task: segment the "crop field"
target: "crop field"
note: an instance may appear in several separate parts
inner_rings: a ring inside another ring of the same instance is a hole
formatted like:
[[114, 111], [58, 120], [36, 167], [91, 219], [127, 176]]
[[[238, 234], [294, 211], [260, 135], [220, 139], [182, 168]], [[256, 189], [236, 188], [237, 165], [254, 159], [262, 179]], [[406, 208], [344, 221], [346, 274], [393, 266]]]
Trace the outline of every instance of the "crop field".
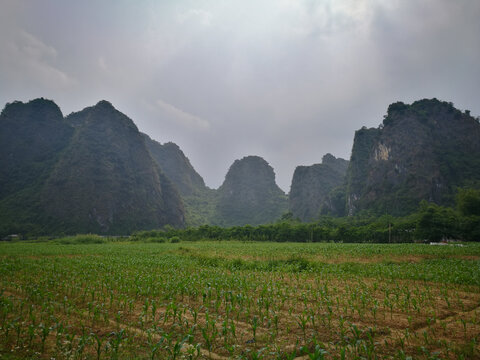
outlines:
[[107, 242], [102, 244], [16, 243], [0, 243], [0, 359], [346, 359], [408, 359], [480, 359], [480, 243], [461, 246], [434, 246], [421, 244], [375, 245], [371, 244], [220, 242], [143, 243], [137, 242]]

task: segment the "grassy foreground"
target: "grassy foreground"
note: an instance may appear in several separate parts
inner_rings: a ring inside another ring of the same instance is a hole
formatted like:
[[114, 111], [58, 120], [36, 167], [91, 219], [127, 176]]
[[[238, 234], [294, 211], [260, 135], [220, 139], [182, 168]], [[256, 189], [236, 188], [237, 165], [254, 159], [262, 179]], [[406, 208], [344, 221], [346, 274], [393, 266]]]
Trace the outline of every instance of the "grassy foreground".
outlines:
[[198, 358], [291, 359], [421, 358], [480, 358], [480, 244], [471, 243], [464, 246], [434, 246], [419, 244], [379, 245], [368, 244], [199, 242], [161, 243], [124, 243], [74, 244], [66, 240], [62, 243], [0, 243], [0, 358], [11, 359], [194, 359]]

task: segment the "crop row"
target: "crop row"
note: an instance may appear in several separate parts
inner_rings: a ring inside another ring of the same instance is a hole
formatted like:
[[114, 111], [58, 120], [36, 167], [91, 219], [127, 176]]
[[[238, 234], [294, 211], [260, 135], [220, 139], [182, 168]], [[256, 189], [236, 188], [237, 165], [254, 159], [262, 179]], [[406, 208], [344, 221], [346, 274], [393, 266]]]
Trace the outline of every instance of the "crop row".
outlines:
[[[252, 265], [270, 262], [276, 255], [281, 260], [283, 255], [272, 251], [266, 259], [244, 256], [236, 258], [216, 243], [210, 243], [210, 257], [197, 251], [196, 244], [176, 244], [104, 244], [93, 246], [74, 246], [58, 249], [59, 245], [31, 244], [27, 254], [16, 253], [15, 244], [9, 245], [1, 259], [0, 333], [1, 351], [12, 356], [38, 358], [159, 358], [291, 358], [306, 356], [311, 358], [402, 357], [470, 357], [479, 355], [480, 317], [478, 287], [459, 277], [455, 280], [434, 282], [388, 275], [383, 272], [348, 271], [363, 264], [353, 263], [315, 265], [314, 260], [296, 255], [286, 258], [270, 269]], [[435, 258], [427, 261], [442, 262], [448, 271], [460, 273], [450, 259]], [[401, 267], [414, 267], [419, 264], [401, 262]], [[382, 262], [373, 266], [388, 266]]]

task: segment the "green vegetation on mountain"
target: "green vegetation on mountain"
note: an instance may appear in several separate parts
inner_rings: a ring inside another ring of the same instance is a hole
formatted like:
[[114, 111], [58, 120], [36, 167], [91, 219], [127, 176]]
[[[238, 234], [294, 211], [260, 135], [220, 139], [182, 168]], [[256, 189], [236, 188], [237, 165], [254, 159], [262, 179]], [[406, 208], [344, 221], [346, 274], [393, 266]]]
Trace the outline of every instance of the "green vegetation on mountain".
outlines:
[[162, 171], [172, 182], [177, 188], [183, 200], [185, 208], [185, 221], [188, 226], [195, 226], [213, 223], [215, 218], [216, 191], [207, 187], [203, 179], [195, 170], [188, 159], [178, 145], [171, 142], [161, 144], [144, 134], [143, 135], [148, 149], [152, 157], [157, 163]]
[[278, 219], [281, 215], [287, 211], [288, 205], [287, 197], [281, 189], [277, 186], [273, 169], [265, 160], [257, 156], [248, 156], [234, 162], [230, 168], [221, 187], [218, 190], [218, 200], [216, 206], [215, 224], [224, 226], [243, 225], [247, 224], [255, 225], [272, 222]]
[[53, 101], [42, 99], [36, 99], [25, 104], [17, 101], [6, 105], [0, 116], [0, 235], [2, 234], [49, 231], [45, 228], [46, 218], [42, 208], [39, 194], [63, 150], [67, 145], [73, 133], [73, 128], [67, 124], [58, 106]]
[[343, 217], [319, 216], [315, 222], [302, 222], [289, 216], [285, 216], [277, 222], [267, 224], [224, 227], [212, 225], [204, 225], [194, 228], [144, 231], [136, 233], [133, 240], [169, 242], [173, 238], [190, 241], [211, 240], [273, 241], [278, 242], [331, 242], [358, 243], [397, 243], [451, 240], [480, 241], [480, 191], [462, 188], [458, 192], [456, 198], [456, 207], [445, 207], [430, 202], [422, 201], [416, 210], [407, 216], [395, 216], [387, 215], [378, 216], [365, 214]]
[[2, 170], [0, 174], [0, 198], [40, 182], [48, 172], [56, 160], [56, 156], [66, 145], [73, 131], [65, 121], [58, 106], [51, 101], [42, 99], [38, 99], [25, 104], [16, 102], [6, 105], [0, 116], [0, 124], [1, 128], [0, 137], [0, 166]]
[[187, 226], [197, 226], [207, 224], [216, 224], [216, 207], [218, 196], [217, 190], [206, 187], [197, 191], [188, 196], [182, 196], [185, 208], [185, 221]]
[[356, 132], [347, 178], [347, 212], [351, 215], [361, 211], [367, 211], [377, 214], [405, 215], [414, 211], [422, 199], [441, 205], [453, 205], [456, 188], [478, 183], [480, 179], [480, 124], [473, 117], [454, 108], [452, 104], [433, 99], [417, 101], [410, 105], [399, 103], [391, 104], [382, 125], [377, 129], [363, 129]]
[[158, 164], [162, 171], [176, 186], [182, 196], [190, 196], [196, 192], [204, 190], [206, 187], [203, 179], [195, 170], [188, 159], [176, 143], [169, 142], [162, 145], [156, 141], [151, 139], [148, 135], [143, 134], [148, 149], [153, 158]]
[[[257, 156], [249, 156], [233, 162], [220, 189], [209, 189], [180, 148], [174, 143], [161, 144], [139, 132], [133, 121], [105, 101], [64, 118], [58, 106], [50, 100], [36, 99], [28, 103], [16, 102], [6, 105], [0, 116], [0, 236], [11, 234], [72, 234], [76, 233], [127, 234], [137, 230], [159, 229], [167, 225], [175, 227], [208, 225], [218, 234], [217, 226], [245, 228], [251, 236], [251, 228], [262, 229], [264, 223], [283, 235], [265, 235], [263, 239], [285, 239], [297, 231], [303, 239], [310, 232], [310, 239], [327, 239], [365, 241], [385, 241], [385, 224], [388, 223], [388, 239], [420, 239], [459, 238], [467, 240], [479, 240], [480, 138], [479, 120], [454, 108], [452, 104], [435, 100], [421, 100], [409, 105], [399, 102], [390, 105], [382, 125], [376, 129], [362, 128], [356, 132], [350, 162], [327, 154], [320, 164], [296, 167], [289, 199], [276, 184], [274, 170], [265, 160]], [[316, 221], [322, 235], [311, 233], [310, 224], [300, 225], [296, 221]], [[254, 231], [256, 236], [264, 230]]]
[[207, 224], [224, 226], [267, 223], [275, 222], [287, 210], [286, 196], [276, 184], [273, 170], [266, 161], [259, 157], [251, 156], [235, 161], [227, 174], [223, 185], [217, 190], [211, 189], [206, 186], [203, 179], [195, 170], [189, 160], [178, 146], [173, 143], [161, 144], [144, 135], [147, 146], [153, 158], [165, 174], [178, 188], [185, 206], [185, 221], [188, 226], [198, 226]]
[[2, 196], [2, 234], [30, 231], [38, 233], [67, 233], [86, 232], [122, 234], [141, 229], [161, 227], [165, 225], [184, 226], [183, 205], [175, 187], [159, 169], [146, 148], [143, 138], [132, 121], [106, 101], [101, 101], [97, 105], [72, 114], [64, 120], [60, 111], [53, 102], [39, 99], [26, 104], [16, 103], [7, 106], [1, 116], [3, 147], [0, 158], [9, 170], [7, 174], [16, 175], [2, 177], [2, 189], [9, 189]]
[[178, 228], [186, 224], [193, 226], [205, 224], [230, 225], [256, 224], [276, 221], [287, 209], [286, 195], [276, 185], [273, 170], [263, 159], [252, 157], [235, 163], [221, 188], [217, 190], [209, 189], [179, 147], [173, 143], [160, 144], [139, 132], [133, 121], [105, 101], [64, 118], [58, 106], [50, 100], [38, 99], [28, 103], [16, 102], [7, 105], [1, 115], [1, 144], [0, 164], [5, 171], [0, 172], [0, 236], [16, 233], [27, 234], [48, 234], [89, 232], [103, 234], [127, 234], [134, 230], [160, 228], [167, 224]]
[[321, 213], [326, 214], [343, 215], [344, 207], [344, 192], [341, 188], [344, 182], [346, 172], [348, 165], [348, 161], [340, 158], [336, 158], [330, 154], [326, 154], [323, 158], [321, 164], [316, 164], [309, 166], [298, 166], [295, 170], [292, 181], [289, 197], [289, 207], [293, 217], [298, 218], [303, 221], [311, 221], [317, 219]]

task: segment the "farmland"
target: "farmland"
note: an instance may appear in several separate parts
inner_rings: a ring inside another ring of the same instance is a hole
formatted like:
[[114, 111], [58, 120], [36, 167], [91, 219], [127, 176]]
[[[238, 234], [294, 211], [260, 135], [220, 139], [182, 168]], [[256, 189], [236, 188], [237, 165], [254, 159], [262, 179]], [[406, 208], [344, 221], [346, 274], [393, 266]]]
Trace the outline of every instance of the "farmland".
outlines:
[[122, 359], [127, 358], [150, 359], [290, 359], [421, 358], [480, 358], [480, 244], [469, 243], [464, 246], [433, 246], [421, 244], [395, 244], [273, 243], [219, 241], [166, 243], [112, 242], [97, 244], [74, 244], [49, 242], [0, 244], [0, 359]]

